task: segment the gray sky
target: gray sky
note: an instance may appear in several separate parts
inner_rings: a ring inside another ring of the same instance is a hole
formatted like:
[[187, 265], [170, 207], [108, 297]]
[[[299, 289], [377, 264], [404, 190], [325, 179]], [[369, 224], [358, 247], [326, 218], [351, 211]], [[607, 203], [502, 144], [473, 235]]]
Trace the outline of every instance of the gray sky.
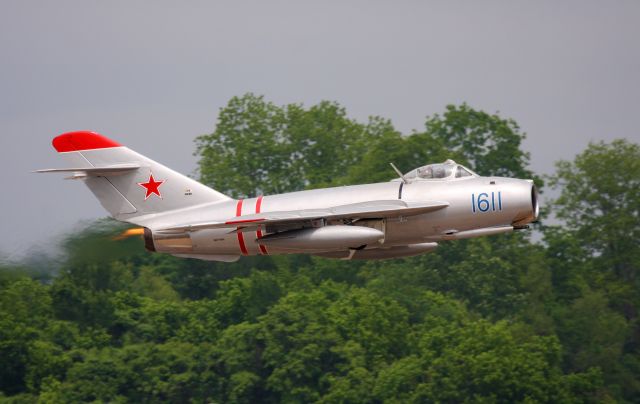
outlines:
[[640, 142], [637, 124], [640, 113], [640, 1], [459, 2], [445, 1], [231, 1], [227, 2], [127, 1], [4, 1], [0, 15], [0, 228], [0, 252], [16, 259], [33, 246], [50, 244], [80, 221], [107, 215], [81, 181], [63, 181], [61, 176], [29, 174], [32, 169], [64, 166], [49, 143], [54, 136], [67, 131], [85, 129], [95, 130], [177, 170], [189, 174], [196, 168], [193, 137], [213, 131], [217, 113], [230, 97], [252, 91], [278, 103], [302, 102], [308, 105], [326, 99], [339, 101], [358, 120], [374, 114], [389, 117], [403, 133], [422, 128], [425, 116], [443, 111], [445, 104], [467, 101], [471, 106], [514, 118], [528, 135], [525, 147], [531, 153], [532, 169], [549, 174], [557, 159], [570, 159], [591, 141], [621, 137]]

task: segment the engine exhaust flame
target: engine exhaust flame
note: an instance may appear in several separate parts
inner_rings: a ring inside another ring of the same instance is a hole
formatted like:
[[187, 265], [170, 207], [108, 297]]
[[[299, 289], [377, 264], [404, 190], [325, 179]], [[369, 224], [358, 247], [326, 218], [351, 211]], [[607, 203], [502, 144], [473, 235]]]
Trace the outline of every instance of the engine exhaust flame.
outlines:
[[144, 228], [133, 228], [125, 231], [119, 235], [114, 237], [113, 238], [114, 241], [121, 240], [128, 238], [133, 236], [144, 235]]

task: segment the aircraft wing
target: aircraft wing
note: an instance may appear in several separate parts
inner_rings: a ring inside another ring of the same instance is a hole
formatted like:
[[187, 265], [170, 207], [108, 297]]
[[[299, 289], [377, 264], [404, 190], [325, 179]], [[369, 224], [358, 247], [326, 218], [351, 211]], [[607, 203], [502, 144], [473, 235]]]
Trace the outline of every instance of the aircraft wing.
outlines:
[[309, 209], [286, 211], [277, 211], [237, 216], [224, 221], [204, 222], [181, 225], [160, 229], [168, 231], [188, 231], [202, 229], [225, 228], [238, 228], [242, 231], [249, 231], [263, 225], [288, 225], [320, 219], [332, 220], [339, 219], [349, 219], [353, 220], [417, 215], [427, 213], [447, 207], [450, 203], [441, 201], [413, 202], [398, 200], [375, 200], [364, 202], [319, 209]]

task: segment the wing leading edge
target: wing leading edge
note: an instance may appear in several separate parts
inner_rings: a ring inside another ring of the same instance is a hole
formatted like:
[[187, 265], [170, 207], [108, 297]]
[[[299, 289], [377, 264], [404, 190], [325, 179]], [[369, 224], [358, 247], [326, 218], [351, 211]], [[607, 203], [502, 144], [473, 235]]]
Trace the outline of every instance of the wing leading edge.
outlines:
[[173, 226], [157, 230], [166, 231], [189, 231], [201, 229], [230, 228], [238, 228], [242, 231], [251, 231], [262, 225], [281, 225], [320, 219], [332, 220], [339, 219], [349, 219], [353, 220], [417, 215], [432, 212], [449, 206], [448, 202], [441, 201], [413, 202], [398, 200], [375, 200], [364, 202], [337, 206], [321, 209], [311, 209], [284, 211], [276, 211], [245, 215], [234, 217], [224, 221], [204, 222]]

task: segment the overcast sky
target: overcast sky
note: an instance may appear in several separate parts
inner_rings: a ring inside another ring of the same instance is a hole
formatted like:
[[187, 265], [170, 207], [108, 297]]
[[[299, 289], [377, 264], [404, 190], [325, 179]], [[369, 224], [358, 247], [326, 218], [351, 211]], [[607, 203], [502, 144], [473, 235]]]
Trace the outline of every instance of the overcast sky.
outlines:
[[529, 136], [525, 144], [535, 172], [552, 173], [554, 160], [570, 159], [590, 142], [624, 137], [640, 142], [640, 1], [459, 2], [449, 1], [228, 1], [17, 1], [1, 0], [0, 29], [0, 254], [17, 259], [35, 245], [48, 245], [82, 221], [107, 215], [81, 181], [62, 181], [62, 176], [30, 174], [32, 169], [64, 166], [49, 143], [54, 136], [67, 131], [83, 129], [95, 130], [179, 171], [191, 174], [196, 166], [193, 138], [214, 130], [218, 110], [233, 96], [251, 91], [279, 104], [299, 102], [309, 105], [324, 99], [339, 101], [355, 119], [363, 120], [370, 115], [388, 116], [403, 133], [422, 128], [426, 116], [443, 111], [445, 104], [467, 102], [472, 106], [515, 119]]

